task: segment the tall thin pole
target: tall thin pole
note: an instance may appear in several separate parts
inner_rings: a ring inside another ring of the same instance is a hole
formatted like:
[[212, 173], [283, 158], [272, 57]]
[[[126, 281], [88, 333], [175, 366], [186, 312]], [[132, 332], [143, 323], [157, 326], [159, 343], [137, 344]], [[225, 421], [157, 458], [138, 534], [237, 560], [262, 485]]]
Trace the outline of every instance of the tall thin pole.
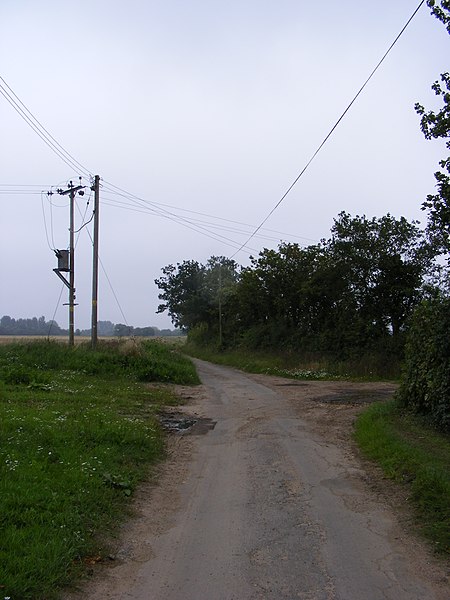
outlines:
[[91, 331], [91, 344], [93, 349], [95, 349], [97, 345], [98, 333], [97, 329], [98, 323], [98, 244], [99, 222], [99, 201], [100, 181], [100, 177], [96, 174], [93, 188], [94, 194], [94, 219], [93, 242], [93, 264], [92, 287], [92, 308]]
[[219, 295], [218, 299], [219, 303], [218, 309], [219, 307], [219, 349], [223, 348], [222, 347], [222, 266], [220, 263], [219, 268]]
[[75, 260], [74, 237], [74, 201], [76, 193], [72, 188], [69, 195], [70, 197], [70, 226], [69, 230], [70, 234], [69, 247], [70, 264], [69, 279], [69, 345], [74, 346], [74, 317], [75, 295], [74, 280], [75, 282]]
[[71, 180], [67, 190], [57, 189], [57, 193], [61, 195], [69, 195], [70, 199], [70, 221], [69, 232], [70, 236], [69, 241], [69, 281], [68, 285], [69, 289], [69, 345], [74, 346], [74, 318], [75, 296], [75, 289], [74, 285], [75, 279], [75, 258], [74, 235], [74, 210], [75, 198], [77, 194], [83, 195], [85, 193], [80, 190], [83, 190], [85, 186], [80, 185], [75, 187]]

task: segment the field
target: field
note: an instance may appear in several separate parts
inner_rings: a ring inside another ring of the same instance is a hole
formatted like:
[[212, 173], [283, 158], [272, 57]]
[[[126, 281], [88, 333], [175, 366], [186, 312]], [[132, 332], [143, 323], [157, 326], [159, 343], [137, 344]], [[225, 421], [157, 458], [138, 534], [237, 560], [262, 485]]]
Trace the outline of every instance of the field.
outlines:
[[[68, 343], [68, 338], [65, 336], [20, 336], [0, 335], [0, 345], [5, 344], [39, 341], [47, 340], [57, 342]], [[144, 341], [145, 340], [155, 340], [176, 345], [180, 345], [184, 344], [186, 340], [186, 336], [169, 336], [150, 338], [135, 338], [123, 337], [119, 338], [111, 337], [105, 337], [99, 336], [98, 340], [105, 342], [109, 341], [128, 340], [132, 339]], [[82, 336], [75, 336], [74, 340], [76, 345], [90, 343], [90, 338]]]

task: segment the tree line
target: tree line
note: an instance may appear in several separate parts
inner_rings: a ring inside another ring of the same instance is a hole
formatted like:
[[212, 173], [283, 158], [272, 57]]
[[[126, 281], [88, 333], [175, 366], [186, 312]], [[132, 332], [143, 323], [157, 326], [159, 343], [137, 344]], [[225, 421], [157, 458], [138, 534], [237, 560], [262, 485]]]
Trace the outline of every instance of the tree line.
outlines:
[[330, 239], [305, 247], [292, 243], [281, 243], [277, 249], [264, 249], [244, 267], [225, 257], [212, 257], [204, 264], [190, 260], [163, 268], [163, 276], [155, 281], [161, 290], [159, 312], [167, 311], [176, 326], [187, 330], [191, 338], [202, 344], [219, 345], [223, 348], [247, 347], [252, 349], [301, 350], [320, 351], [346, 356], [382, 348], [396, 353], [402, 348], [407, 320], [421, 300], [439, 293], [436, 284], [441, 274], [435, 259], [436, 252], [417, 223], [387, 215], [381, 218], [356, 216], [343, 212], [334, 220]]
[[[60, 327], [56, 321], [52, 320], [47, 321], [44, 316], [39, 317], [15, 319], [7, 315], [1, 317], [0, 322], [0, 335], [19, 336], [68, 336], [68, 330]], [[98, 335], [102, 337], [122, 337], [126, 336], [147, 337], [151, 337], [156, 336], [160, 337], [181, 335], [181, 330], [161, 329], [153, 326], [143, 327], [135, 327], [123, 324], [115, 324], [110, 321], [99, 321], [97, 328]], [[75, 335], [84, 337], [88, 337], [92, 334], [90, 329], [77, 329]]]

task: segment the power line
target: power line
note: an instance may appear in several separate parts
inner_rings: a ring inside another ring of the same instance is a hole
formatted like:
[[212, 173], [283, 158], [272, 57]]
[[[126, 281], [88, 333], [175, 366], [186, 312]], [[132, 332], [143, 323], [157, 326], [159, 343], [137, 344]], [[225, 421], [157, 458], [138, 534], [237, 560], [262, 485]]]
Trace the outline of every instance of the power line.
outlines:
[[[256, 226], [250, 224], [210, 214], [180, 207], [174, 205], [170, 205], [153, 201], [148, 201], [151, 205], [167, 207], [190, 214], [202, 216], [214, 219], [218, 221], [239, 225], [252, 229]], [[264, 231], [281, 235], [287, 238], [296, 238], [315, 243], [319, 240], [306, 237], [267, 228], [264, 228]], [[188, 219], [192, 222], [199, 222], [208, 223], [194, 219]], [[116, 194], [120, 196], [125, 197], [125, 194]], [[131, 205], [127, 204], [124, 204], [124, 208]], [[119, 205], [122, 204], [117, 201], [114, 201]], [[108, 196], [103, 195], [104, 198], [108, 198]], [[234, 231], [231, 227], [229, 231]], [[268, 238], [270, 236], [264, 236]]]
[[44, 204], [43, 200], [43, 196], [44, 192], [41, 192], [41, 205], [43, 217], [44, 226], [47, 243], [49, 247], [50, 250], [54, 250], [55, 249], [51, 247], [49, 239], [47, 226], [45, 214]]
[[[183, 217], [172, 212], [168, 213], [175, 216], [172, 220], [183, 225], [180, 221], [181, 218], [186, 222], [194, 225], [209, 227], [209, 233], [213, 234], [210, 229], [214, 229], [242, 235], [248, 235], [248, 231], [230, 225], [237, 225], [252, 230], [255, 226], [250, 224], [198, 211], [191, 210], [173, 205], [146, 200], [142, 198], [141, 201], [136, 201], [129, 192], [123, 193], [109, 191], [109, 195], [104, 193], [103, 198], [103, 204], [135, 212], [139, 212], [145, 214], [151, 214], [165, 218], [169, 218], [167, 214], [161, 214], [162, 209], [158, 207], [168, 207], [178, 211], [193, 215], [204, 216], [229, 225], [224, 225], [196, 218]], [[294, 239], [303, 240], [307, 242], [317, 243], [319, 240], [267, 228], [261, 228], [261, 231], [267, 232], [267, 234], [257, 234], [255, 237], [272, 241], [277, 241], [281, 239]], [[31, 191], [18, 189], [2, 190], [1, 187], [5, 185], [9, 185], [13, 186], [13, 184], [0, 184], [0, 194], [12, 194], [16, 195], [27, 194], [41, 194], [41, 191]], [[67, 206], [67, 203], [62, 206], [54, 203], [49, 195], [49, 201], [51, 205], [59, 208]], [[117, 200], [114, 196], [118, 196], [124, 199], [124, 201]], [[20, 188], [20, 184], [14, 184], [15, 188]], [[239, 246], [239, 242], [235, 242], [235, 247]], [[254, 253], [257, 250], [250, 248]], [[277, 234], [277, 237], [269, 234]], [[196, 231], [201, 234], [204, 232]], [[216, 241], [224, 241], [219, 239]]]
[[[242, 245], [237, 242], [219, 234], [214, 234], [204, 226], [201, 221], [194, 221], [173, 213], [164, 208], [159, 208], [158, 204], [143, 199], [109, 182], [104, 181], [104, 188], [114, 193], [125, 197], [141, 207], [144, 203], [146, 209], [180, 224], [196, 232], [233, 247], [237, 249], [231, 258], [248, 247], [248, 242], [257, 235], [267, 221], [284, 200], [305, 172], [336, 129], [347, 113], [386, 58], [426, 0], [421, 0], [418, 6], [388, 49], [332, 128], [304, 167], [280, 199], [263, 220], [254, 230]], [[79, 169], [91, 178], [91, 172], [74, 158], [47, 130], [20, 99], [0, 75], [0, 92], [10, 105], [56, 155], [75, 171]], [[213, 224], [207, 223], [210, 227]]]
[[339, 118], [319, 146], [307, 163], [283, 195], [255, 230], [246, 240], [243, 244], [230, 258], [234, 258], [251, 240], [267, 221], [284, 200], [300, 179], [323, 147], [336, 129], [347, 113], [367, 85], [393, 48], [426, 0], [421, 1], [411, 16], [380, 60]]
[[[208, 226], [210, 232], [211, 229], [216, 229], [244, 236], [248, 235], [249, 231], [247, 230], [239, 229], [238, 227], [204, 220], [189, 218], [191, 219], [185, 219], [193, 225], [197, 225]], [[106, 198], [103, 196], [102, 204], [125, 210], [147, 214], [156, 214], [153, 210], [149, 208], [141, 207], [111, 199]], [[264, 231], [270, 232], [273, 230], [262, 229], [255, 237], [272, 241], [280, 241], [280, 236], [276, 237], [272, 235], [261, 233]], [[317, 243], [317, 240], [313, 240], [309, 238], [304, 238], [290, 234], [280, 232], [276, 232], [286, 239], [297, 238]], [[234, 222], [226, 219], [221, 219], [217, 217], [217, 219], [230, 223]], [[255, 226], [244, 224], [241, 225], [251, 229]], [[156, 215], [161, 217], [168, 218], [164, 215]]]
[[[44, 127], [19, 98], [6, 82], [0, 75], [0, 80], [4, 85], [0, 84], [0, 92], [12, 107], [21, 117], [56, 155], [67, 165], [76, 171], [80, 168], [85, 175], [91, 176], [91, 172], [69, 154]], [[183, 217], [175, 215], [165, 209], [155, 209], [155, 212], [165, 216], [170, 219], [186, 227], [213, 239], [235, 248], [239, 247], [239, 243], [219, 234], [211, 234], [208, 230], [200, 225], [196, 225], [190, 224], [188, 220]], [[104, 182], [108, 185], [126, 194], [126, 197], [145, 203], [146, 201], [110, 183]], [[245, 245], [239, 249], [244, 250]]]
[[56, 155], [72, 169], [76, 171], [81, 170], [86, 176], [91, 176], [91, 172], [74, 158], [49, 132], [33, 114], [15, 93], [2, 76], [0, 78], [0, 92], [7, 101], [19, 115], [37, 134]]
[[[111, 291], [118, 307], [121, 314], [124, 320], [126, 325], [129, 326], [129, 325], [117, 295], [114, 289], [101, 259], [99, 255], [99, 261], [104, 275], [109, 285]], [[90, 239], [92, 244], [94, 243], [92, 236], [88, 228], [86, 231]], [[78, 211], [81, 216], [81, 211], [78, 205], [77, 206]], [[80, 233], [79, 232], [77, 240], [78, 241]]]
[[55, 322], [55, 319], [58, 308], [61, 300], [62, 294], [65, 288], [65, 284], [62, 284], [58, 299], [55, 308], [53, 316], [50, 322], [50, 326], [48, 332], [47, 337], [49, 337], [51, 333], [51, 330]]
[[[129, 193], [113, 184], [106, 182], [107, 184], [104, 188], [112, 187], [118, 189], [127, 198], [135, 202], [138, 206], [142, 206], [146, 207], [150, 205], [153, 212], [163, 217], [178, 223], [185, 227], [212, 239], [223, 243], [234, 248], [238, 247], [240, 243], [219, 234], [213, 234], [206, 228], [200, 225], [196, 225], [184, 217], [175, 214], [165, 209], [154, 207], [151, 202], [137, 196]], [[247, 251], [257, 252], [256, 250], [249, 247]], [[248, 246], [244, 245], [241, 249], [242, 250]]]

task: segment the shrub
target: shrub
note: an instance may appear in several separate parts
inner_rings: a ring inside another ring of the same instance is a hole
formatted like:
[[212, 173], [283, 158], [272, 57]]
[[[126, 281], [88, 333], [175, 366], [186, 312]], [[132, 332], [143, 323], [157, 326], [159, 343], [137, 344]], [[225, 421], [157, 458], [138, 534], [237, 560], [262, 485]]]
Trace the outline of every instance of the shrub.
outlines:
[[405, 406], [420, 414], [428, 415], [437, 426], [446, 431], [450, 430], [450, 298], [439, 298], [423, 302], [416, 310], [413, 317], [407, 339], [404, 374], [399, 393], [400, 402]]

